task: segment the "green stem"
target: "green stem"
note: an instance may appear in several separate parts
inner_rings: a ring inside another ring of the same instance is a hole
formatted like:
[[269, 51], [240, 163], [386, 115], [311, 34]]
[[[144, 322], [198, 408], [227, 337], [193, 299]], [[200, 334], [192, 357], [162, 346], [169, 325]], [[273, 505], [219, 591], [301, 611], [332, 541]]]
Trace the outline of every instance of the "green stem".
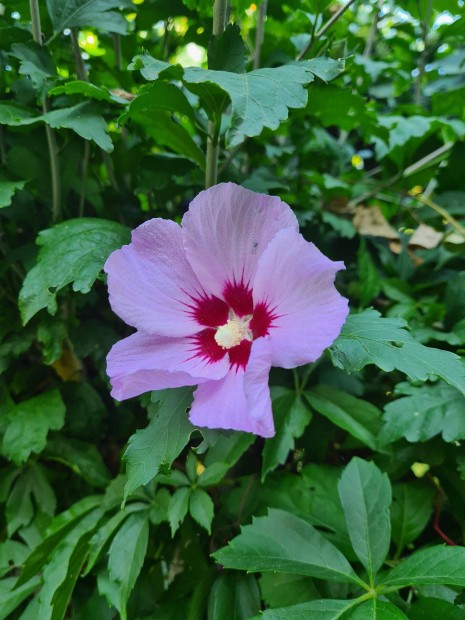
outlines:
[[[221, 115], [219, 115], [213, 120], [209, 120], [208, 125], [207, 150], [206, 157], [205, 187], [208, 188], [217, 183], [218, 171], [219, 135], [221, 120]], [[222, 34], [225, 28], [228, 0], [215, 0], [213, 8], [213, 36], [218, 36]]]
[[338, 10], [322, 27], [315, 35], [314, 37], [311, 37], [309, 43], [304, 49], [298, 56], [295, 60], [300, 60], [304, 57], [314, 44], [322, 35], [326, 33], [329, 28], [337, 21], [356, 0], [350, 0]]
[[84, 64], [79, 46], [78, 37], [77, 33], [75, 29], [71, 29], [71, 38], [74, 58], [75, 60], [76, 72], [78, 79], [84, 81], [88, 81], [87, 71]]
[[122, 56], [121, 39], [121, 35], [120, 35], [116, 33], [114, 34], [113, 35], [113, 39], [115, 58], [116, 67], [118, 71], [122, 71]]
[[267, 7], [267, 0], [263, 0], [259, 7], [258, 11], [256, 33], [255, 48], [254, 55], [254, 59], [253, 66], [254, 70], [260, 68], [260, 62], [261, 50], [264, 38], [264, 25], [266, 17]]
[[[55, 222], [59, 219], [61, 208], [61, 190], [58, 152], [55, 133], [51, 127], [46, 124], [45, 128], [50, 161], [52, 192], [52, 221]], [[38, 0], [30, 0], [30, 11], [31, 17], [33, 38], [36, 43], [42, 46], [42, 35]], [[49, 111], [49, 106], [46, 97], [42, 105], [44, 115]]]
[[39, 9], [38, 0], [30, 0], [30, 10], [32, 26], [32, 32], [34, 41], [42, 45], [42, 35], [41, 28], [40, 13]]

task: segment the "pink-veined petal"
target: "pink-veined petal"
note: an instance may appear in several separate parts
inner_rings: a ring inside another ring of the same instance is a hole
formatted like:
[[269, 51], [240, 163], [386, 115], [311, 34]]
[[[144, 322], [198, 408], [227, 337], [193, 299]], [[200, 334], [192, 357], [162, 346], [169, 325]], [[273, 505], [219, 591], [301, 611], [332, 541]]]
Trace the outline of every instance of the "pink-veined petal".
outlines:
[[198, 298], [203, 291], [185, 256], [180, 226], [173, 221], [157, 218], [148, 221], [133, 231], [131, 244], [124, 246], [110, 255], [104, 268], [108, 275], [108, 288], [112, 309], [127, 323], [145, 332], [165, 336], [184, 336], [191, 335], [199, 331], [199, 325], [192, 314], [192, 297]]
[[194, 400], [190, 414], [190, 419], [193, 424], [200, 427], [229, 429], [249, 432], [265, 437], [270, 437], [275, 434], [268, 381], [268, 377], [271, 363], [271, 346], [268, 338], [260, 338], [253, 342], [250, 357], [245, 371], [232, 369], [224, 378], [218, 381], [210, 381], [200, 384], [194, 394]]
[[243, 283], [247, 286], [252, 283], [260, 256], [279, 230], [290, 227], [294, 230], [298, 230], [297, 220], [290, 207], [276, 197], [256, 193], [231, 183], [222, 183], [200, 193], [191, 203], [188, 212], [183, 216], [182, 224], [184, 243], [188, 260], [205, 290], [211, 294], [222, 297], [227, 283]]
[[195, 348], [192, 337], [180, 338], [174, 338], [155, 336], [137, 332], [136, 333], [116, 343], [110, 351], [107, 358], [107, 371], [113, 387], [112, 396], [118, 400], [123, 400], [148, 391], [190, 385], [196, 385], [204, 381], [218, 380], [225, 376], [229, 369], [229, 362], [227, 356], [213, 364], [193, 353]]
[[283, 230], [277, 234], [261, 257], [255, 279], [253, 292], [254, 304], [264, 303], [275, 317], [269, 330], [273, 352], [272, 365], [287, 368], [291, 368], [315, 361], [334, 340], [338, 336], [348, 314], [348, 300], [340, 295], [334, 285], [335, 272], [344, 268], [343, 262], [333, 262], [321, 253], [313, 244], [308, 242], [299, 234], [291, 230]]

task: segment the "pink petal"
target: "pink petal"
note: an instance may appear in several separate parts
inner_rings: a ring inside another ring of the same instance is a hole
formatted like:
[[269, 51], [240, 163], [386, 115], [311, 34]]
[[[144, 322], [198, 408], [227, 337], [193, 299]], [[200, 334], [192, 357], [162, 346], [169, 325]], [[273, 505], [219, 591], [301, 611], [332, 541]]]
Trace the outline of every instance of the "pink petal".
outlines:
[[245, 371], [232, 369], [224, 378], [218, 381], [209, 381], [199, 385], [194, 394], [194, 401], [190, 414], [190, 419], [193, 424], [201, 427], [231, 429], [249, 432], [266, 437], [274, 436], [274, 428], [268, 382], [268, 378], [271, 362], [271, 349], [269, 338], [261, 338], [253, 342], [250, 357]]
[[112, 309], [127, 323], [145, 332], [165, 336], [186, 336], [199, 332], [199, 326], [192, 312], [192, 297], [199, 298], [203, 292], [201, 287], [185, 256], [180, 226], [173, 221], [156, 218], [148, 221], [133, 231], [131, 244], [127, 245], [111, 254], [106, 263], [104, 268], [108, 275], [108, 285]]
[[243, 283], [247, 286], [252, 283], [260, 256], [279, 230], [290, 227], [294, 230], [298, 230], [297, 220], [291, 209], [277, 197], [258, 194], [231, 183], [222, 183], [200, 193], [191, 203], [188, 211], [184, 216], [182, 222], [184, 241], [187, 257], [199, 280], [208, 292], [219, 297], [223, 297], [225, 286], [229, 283]]
[[110, 351], [107, 358], [107, 371], [113, 387], [112, 396], [118, 400], [123, 400], [148, 391], [188, 385], [196, 385], [205, 381], [222, 379], [229, 370], [229, 362], [227, 356], [215, 363], [211, 363], [193, 354], [194, 345], [192, 338], [172, 338], [149, 335], [140, 332], [136, 333], [116, 343]]
[[334, 340], [338, 336], [348, 314], [348, 300], [340, 295], [333, 284], [336, 272], [344, 267], [343, 262], [333, 262], [322, 254], [313, 244], [306, 241], [300, 234], [288, 229], [278, 233], [261, 257], [255, 279], [253, 292], [254, 304], [264, 304], [275, 317], [269, 329], [273, 353], [272, 365], [287, 368], [291, 368], [315, 361]]

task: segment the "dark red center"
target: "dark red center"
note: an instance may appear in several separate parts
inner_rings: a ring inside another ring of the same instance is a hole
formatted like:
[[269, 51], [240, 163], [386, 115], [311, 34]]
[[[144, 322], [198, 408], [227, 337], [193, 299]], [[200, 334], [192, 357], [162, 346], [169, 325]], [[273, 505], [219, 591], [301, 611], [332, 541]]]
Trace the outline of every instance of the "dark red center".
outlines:
[[250, 288], [242, 282], [227, 283], [223, 291], [223, 299], [213, 296], [206, 296], [193, 300], [191, 311], [193, 316], [199, 324], [205, 328], [194, 336], [195, 354], [210, 363], [218, 362], [228, 353], [231, 368], [245, 368], [249, 359], [252, 342], [244, 338], [237, 346], [226, 349], [221, 347], [215, 340], [216, 329], [227, 323], [230, 316], [230, 309], [238, 317], [252, 315], [249, 325], [254, 340], [267, 335], [275, 317], [265, 303], [257, 303], [254, 308], [252, 292]]

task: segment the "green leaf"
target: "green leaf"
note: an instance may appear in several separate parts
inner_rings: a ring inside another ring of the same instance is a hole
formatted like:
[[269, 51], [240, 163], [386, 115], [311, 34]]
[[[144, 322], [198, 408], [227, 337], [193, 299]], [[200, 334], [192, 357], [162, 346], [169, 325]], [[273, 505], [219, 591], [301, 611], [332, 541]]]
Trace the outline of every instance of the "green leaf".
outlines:
[[48, 439], [46, 450], [46, 455], [65, 465], [92, 485], [99, 487], [105, 487], [111, 479], [111, 475], [106, 466], [99, 451], [93, 444], [85, 442], [72, 438], [68, 438], [63, 435], [56, 434]]
[[309, 70], [317, 77], [325, 82], [328, 82], [334, 79], [344, 71], [345, 67], [345, 63], [344, 59], [335, 60], [328, 57], [323, 56], [307, 60], [300, 61], [294, 64], [300, 65], [301, 64]]
[[134, 512], [142, 510], [147, 510], [147, 504], [142, 502], [135, 502], [126, 506], [124, 510], [120, 510], [101, 526], [92, 537], [89, 542], [89, 551], [85, 569], [82, 576], [88, 575], [101, 556], [104, 548], [110, 539], [126, 518]]
[[214, 515], [214, 504], [207, 492], [200, 488], [196, 488], [191, 492], [189, 500], [189, 512], [196, 522], [204, 528], [210, 533], [211, 531], [211, 525]]
[[92, 511], [101, 504], [101, 496], [88, 496], [76, 502], [67, 510], [61, 513], [55, 517], [49, 526], [43, 539], [39, 544], [31, 553], [25, 563], [21, 574], [18, 580], [17, 586], [25, 583], [41, 570], [41, 568], [45, 565], [56, 546], [60, 543], [79, 520], [83, 519], [85, 515]]
[[89, 292], [110, 253], [129, 241], [129, 230], [117, 222], [94, 218], [82, 218], [65, 221], [39, 233], [37, 244], [41, 247], [37, 259], [37, 263], [27, 274], [20, 293], [19, 304], [24, 325], [42, 308], [47, 308], [50, 314], [55, 314], [57, 308], [56, 293], [68, 284], [73, 283], [73, 291], [85, 293]]
[[340, 469], [325, 465], [309, 464], [302, 469], [302, 477], [306, 493], [302, 513], [313, 525], [329, 530], [325, 536], [347, 555], [352, 551], [341, 502], [338, 493], [338, 484], [341, 473]]
[[158, 79], [166, 79], [181, 80], [183, 76], [184, 70], [180, 64], [172, 64], [155, 59], [148, 54], [134, 57], [132, 63], [129, 64], [128, 69], [131, 70], [140, 70], [142, 76], [148, 81], [154, 81]]
[[54, 110], [35, 118], [34, 122], [41, 120], [45, 122], [53, 128], [66, 128], [75, 131], [78, 135], [87, 140], [92, 140], [101, 148], [107, 152], [113, 151], [113, 145], [107, 132], [108, 130], [107, 125], [104, 119], [96, 110], [90, 102], [82, 102], [72, 107]]
[[464, 397], [455, 389], [443, 384], [414, 387], [407, 384], [401, 384], [395, 391], [400, 391], [402, 397], [386, 405], [384, 411], [385, 425], [379, 438], [383, 442], [390, 443], [403, 437], [412, 442], [424, 442], [439, 434], [448, 442], [454, 441], [465, 438], [465, 420], [463, 415]]
[[59, 95], [63, 94], [70, 95], [80, 94], [86, 97], [100, 101], [112, 101], [108, 91], [91, 83], [80, 80], [75, 80], [66, 83], [66, 84], [54, 87], [48, 91], [47, 95]]
[[111, 10], [134, 5], [124, 0], [67, 0], [65, 3], [60, 0], [46, 0], [47, 7], [53, 26], [54, 32], [59, 33], [68, 28], [87, 26], [94, 26], [103, 31], [126, 34], [128, 27], [128, 22], [121, 13]]
[[19, 74], [29, 76], [35, 89], [41, 89], [45, 82], [52, 77], [56, 77], [56, 68], [52, 58], [47, 48], [35, 42], [31, 41], [27, 45], [22, 43], [16, 43], [11, 46], [11, 54], [20, 60]]
[[367, 620], [368, 618], [371, 620], [404, 620], [408, 618], [400, 609], [391, 603], [380, 601], [377, 599], [372, 599], [356, 607], [355, 610], [347, 615], [347, 620]]
[[7, 207], [11, 205], [13, 196], [17, 190], [21, 190], [24, 188], [26, 181], [6, 181], [0, 180], [0, 208]]
[[329, 542], [312, 526], [298, 517], [280, 510], [270, 509], [268, 516], [254, 518], [252, 525], [242, 527], [241, 534], [232, 540], [227, 546], [212, 554], [216, 561], [226, 567], [254, 572], [267, 571], [292, 573], [325, 579], [338, 583], [351, 582], [359, 585], [362, 583], [340, 551]]
[[348, 432], [354, 437], [375, 451], [378, 449], [378, 436], [381, 426], [381, 413], [377, 407], [367, 401], [355, 397], [334, 387], [319, 385], [311, 391], [305, 392], [304, 396], [312, 408], [329, 419], [332, 423]]
[[338, 487], [339, 492], [347, 523], [349, 535], [355, 552], [368, 573], [372, 582], [376, 574], [381, 567], [389, 551], [391, 528], [390, 520], [391, 488], [387, 475], [382, 473], [373, 463], [354, 457], [343, 472]]
[[318, 599], [321, 595], [311, 578], [292, 574], [280, 573], [264, 573], [259, 580], [261, 594], [264, 601], [269, 607], [284, 607], [311, 600]]
[[215, 36], [210, 40], [208, 48], [208, 65], [210, 69], [216, 70], [220, 70], [237, 73], [242, 73], [245, 71], [246, 57], [246, 47], [243, 41], [240, 32], [239, 24], [228, 24], [226, 30], [220, 35]]
[[65, 614], [70, 594], [70, 585], [74, 585], [78, 577], [85, 556], [87, 543], [103, 513], [100, 509], [96, 508], [83, 517], [66, 535], [60, 542], [48, 558], [43, 574], [43, 586], [39, 594], [39, 608], [37, 617], [43, 620], [62, 620]]
[[354, 605], [353, 601], [329, 599], [327, 600], [317, 600], [293, 605], [289, 607], [277, 609], [268, 609], [264, 611], [260, 617], [266, 620], [308, 620], [312, 619], [325, 620], [337, 620], [343, 617], [346, 611]]
[[7, 457], [18, 465], [25, 462], [32, 452], [39, 453], [43, 450], [46, 444], [47, 435], [50, 430], [59, 430], [64, 424], [66, 409], [58, 390], [51, 390], [29, 400], [17, 404], [4, 414], [4, 421], [7, 425], [2, 441], [1, 452]]
[[260, 594], [256, 580], [253, 576], [237, 572], [225, 572], [216, 579], [211, 589], [208, 606], [208, 620], [248, 620], [259, 612], [260, 608]]
[[27, 546], [15, 540], [6, 540], [0, 544], [0, 577], [12, 570], [17, 570], [23, 563], [29, 553], [29, 550]]
[[204, 464], [206, 468], [204, 472], [199, 475], [197, 483], [200, 486], [209, 486], [219, 483], [224, 477], [226, 473], [241, 457], [251, 445], [255, 442], [256, 438], [253, 434], [241, 432], [233, 432], [229, 435], [220, 435], [215, 444], [208, 449]]
[[201, 150], [194, 141], [187, 129], [181, 124], [179, 119], [173, 116], [173, 112], [183, 115], [194, 121], [194, 113], [185, 95], [175, 86], [162, 82], [156, 82], [136, 98], [130, 104], [126, 114], [143, 128], [144, 132], [148, 133], [158, 144], [169, 147], [175, 152], [184, 156], [204, 169], [205, 165], [205, 156]]
[[419, 550], [399, 564], [387, 574], [381, 582], [383, 586], [400, 588], [405, 586], [425, 584], [441, 584], [465, 587], [465, 547], [439, 546], [435, 546]]
[[465, 612], [462, 608], [458, 607], [447, 601], [438, 598], [428, 597], [419, 599], [413, 604], [409, 611], [409, 616], [410, 620], [431, 620], [431, 618], [443, 618], [449, 620], [465, 620]]
[[127, 464], [127, 482], [125, 488], [125, 500], [137, 488], [148, 483], [159, 472], [162, 467], [169, 468], [174, 460], [188, 443], [191, 434], [194, 429], [190, 423], [186, 412], [192, 401], [192, 388], [180, 388], [166, 391], [159, 404], [157, 412], [147, 428], [138, 431], [130, 438], [124, 457]]
[[2, 102], [0, 105], [0, 124], [15, 126], [34, 123], [37, 118], [31, 110], [20, 105], [12, 103], [6, 103]]
[[406, 323], [400, 318], [382, 318], [379, 312], [369, 309], [355, 315], [349, 316], [338, 338], [330, 348], [330, 352], [334, 365], [350, 373], [359, 371], [369, 364], [374, 364], [386, 372], [396, 369], [408, 375], [411, 379], [423, 381], [436, 376], [465, 394], [465, 367], [458, 356], [450, 352], [420, 345], [406, 330]]
[[149, 529], [148, 511], [139, 511], [129, 516], [116, 534], [111, 544], [108, 555], [108, 569], [110, 579], [117, 584], [118, 597], [110, 601], [120, 613], [122, 620], [127, 618], [126, 609], [127, 601], [142, 568], [147, 550]]
[[36, 576], [19, 587], [15, 587], [15, 578], [4, 579], [0, 581], [0, 620], [7, 620], [11, 613], [29, 596], [37, 589], [41, 582], [40, 576]]
[[191, 487], [182, 487], [177, 489], [171, 497], [168, 509], [168, 515], [172, 536], [174, 535], [187, 514], [189, 506], [189, 501], [191, 493]]
[[[205, 101], [205, 95], [216, 96], [218, 87], [228, 96], [231, 102], [231, 117], [230, 126], [226, 134], [226, 146], [231, 149], [244, 141], [246, 137], [258, 136], [264, 128], [277, 129], [282, 121], [288, 119], [288, 109], [293, 108], [304, 108], [307, 102], [307, 91], [303, 87], [314, 79], [313, 73], [304, 66], [291, 64], [280, 67], [259, 69], [248, 73], [241, 74], [222, 71], [205, 70], [193, 67], [185, 70], [183, 80], [189, 90], [193, 85], [207, 84], [206, 90], [200, 92], [194, 89]], [[214, 84], [214, 90], [209, 89], [209, 83]]]
[[393, 485], [393, 499], [391, 510], [392, 538], [397, 545], [400, 552], [410, 543], [414, 541], [422, 532], [426, 526], [431, 516], [433, 499], [434, 499], [434, 490], [431, 486], [419, 483], [398, 483]]
[[287, 119], [289, 108], [304, 108], [307, 102], [307, 92], [304, 86], [313, 81], [315, 74], [330, 79], [340, 72], [342, 66], [341, 62], [323, 58], [293, 63], [279, 67], [259, 69], [248, 73], [234, 73], [226, 71], [207, 70], [194, 67], [183, 69], [176, 65], [169, 65], [145, 55], [135, 58], [130, 68], [140, 69], [145, 79], [154, 80], [159, 78], [172, 79], [182, 79], [187, 88], [200, 96], [210, 115], [217, 115], [222, 112], [226, 97], [230, 98], [232, 109], [230, 125], [226, 135], [226, 146], [231, 147], [238, 146], [245, 138], [259, 135], [264, 128], [277, 129], [281, 122]]
[[305, 404], [300, 396], [290, 390], [273, 400], [273, 415], [275, 423], [276, 435], [272, 438], [266, 440], [263, 452], [262, 473], [262, 481], [266, 478], [267, 474], [274, 470], [278, 465], [283, 464], [286, 460], [290, 451], [294, 449], [295, 439], [301, 437], [312, 416], [311, 412]]

